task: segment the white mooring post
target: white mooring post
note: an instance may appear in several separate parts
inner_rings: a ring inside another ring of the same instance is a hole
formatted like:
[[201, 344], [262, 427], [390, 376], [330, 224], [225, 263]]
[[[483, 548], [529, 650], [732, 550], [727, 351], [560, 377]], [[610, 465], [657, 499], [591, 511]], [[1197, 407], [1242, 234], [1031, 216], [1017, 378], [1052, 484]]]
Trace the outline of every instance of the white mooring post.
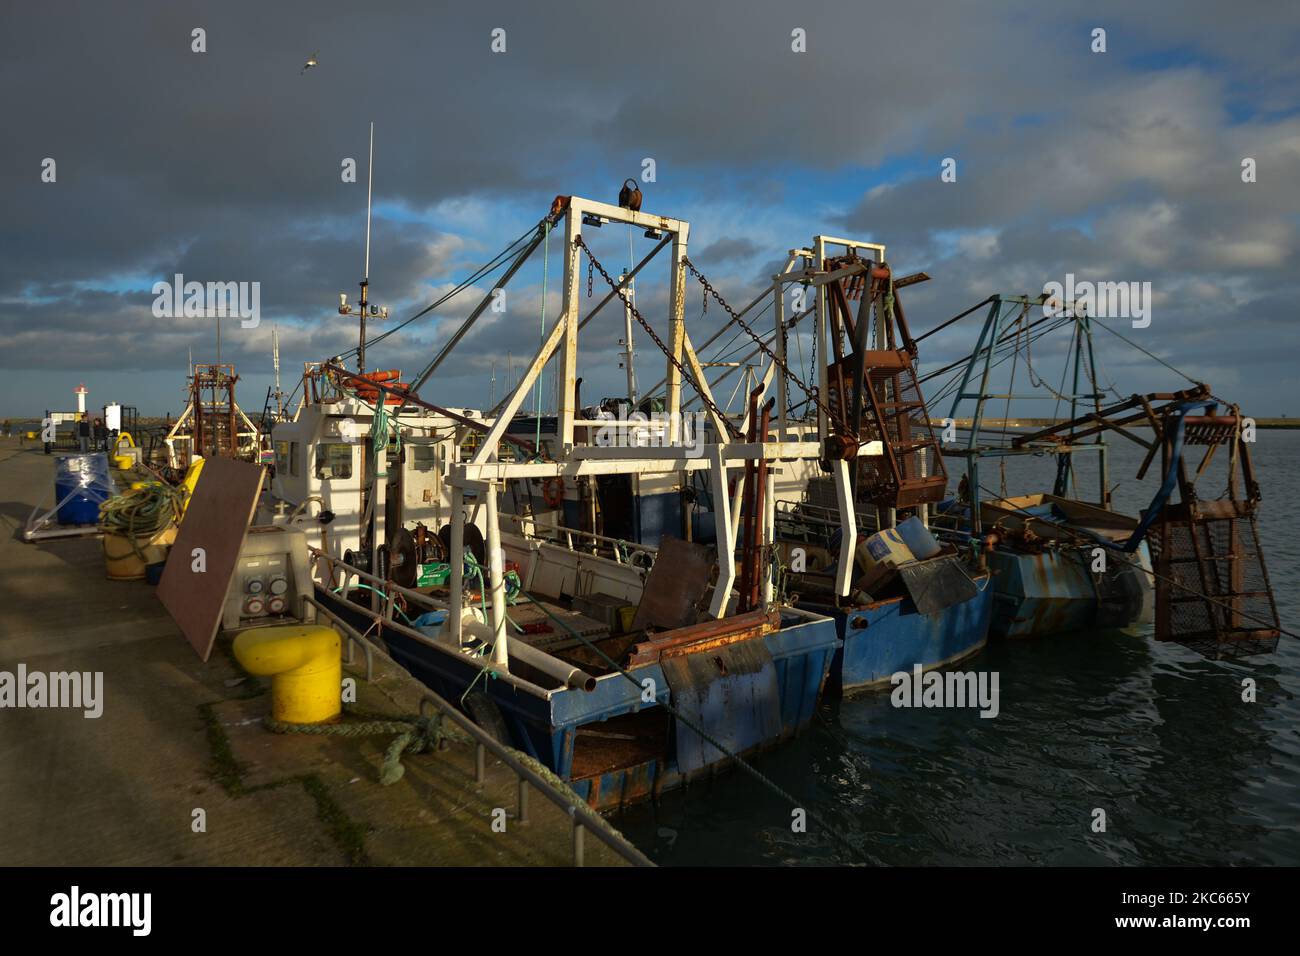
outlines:
[[449, 584], [449, 632], [455, 646], [459, 648], [462, 644], [462, 621], [464, 530], [464, 489], [459, 483], [453, 483], [452, 488], [451, 515], [451, 529], [449, 547], [450, 552], [449, 557], [451, 568]]
[[849, 478], [849, 462], [837, 459], [834, 463], [834, 481], [837, 495], [841, 521], [841, 543], [836, 582], [836, 593], [841, 597], [849, 595], [852, 580], [856, 547], [856, 519]]
[[505, 668], [508, 664], [505, 588], [497, 500], [497, 484], [489, 481], [482, 490], [486, 501], [486, 519], [488, 527], [487, 541], [492, 612], [492, 622], [494, 630], [492, 657], [492, 664]]
[[731, 505], [727, 493], [727, 471], [723, 445], [715, 445], [710, 448], [710, 475], [715, 512], [715, 532], [717, 540], [718, 574], [712, 602], [708, 612], [717, 620], [725, 616], [727, 604], [736, 575], [735, 558], [735, 543], [736, 537], [731, 518]]
[[763, 604], [765, 610], [770, 609], [774, 599], [774, 586], [773, 563], [775, 544], [775, 492], [774, 488], [777, 469], [769, 466], [765, 491], [763, 540], [764, 546], [763, 553], [767, 554], [768, 560], [762, 572], [764, 581]]

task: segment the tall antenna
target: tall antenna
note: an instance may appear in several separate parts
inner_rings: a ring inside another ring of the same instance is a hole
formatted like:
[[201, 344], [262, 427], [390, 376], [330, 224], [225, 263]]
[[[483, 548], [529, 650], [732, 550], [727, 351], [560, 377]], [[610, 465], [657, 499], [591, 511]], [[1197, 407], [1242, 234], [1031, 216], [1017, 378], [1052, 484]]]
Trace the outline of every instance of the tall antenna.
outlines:
[[386, 318], [389, 309], [370, 306], [368, 298], [373, 184], [373, 160], [374, 124], [372, 120], [370, 127], [368, 170], [367, 205], [364, 276], [360, 283], [360, 300], [357, 306], [348, 306], [346, 293], [340, 293], [340, 302], [339, 313], [343, 315], [359, 315], [359, 344], [357, 352], [357, 360], [358, 372], [365, 373], [366, 328], [367, 317]]
[[278, 340], [278, 324], [273, 327], [272, 345], [273, 343], [273, 364], [275, 380], [275, 393], [277, 405], [277, 419], [282, 418], [283, 416], [282, 392], [280, 382], [280, 360]]
[[487, 407], [490, 409], [495, 407], [496, 369], [496, 362], [494, 358], [491, 365], [491, 372], [489, 396]]
[[373, 120], [370, 124], [369, 152], [368, 159], [368, 184], [365, 256], [364, 281], [368, 284], [369, 272], [371, 235], [371, 218], [372, 202], [374, 125]]

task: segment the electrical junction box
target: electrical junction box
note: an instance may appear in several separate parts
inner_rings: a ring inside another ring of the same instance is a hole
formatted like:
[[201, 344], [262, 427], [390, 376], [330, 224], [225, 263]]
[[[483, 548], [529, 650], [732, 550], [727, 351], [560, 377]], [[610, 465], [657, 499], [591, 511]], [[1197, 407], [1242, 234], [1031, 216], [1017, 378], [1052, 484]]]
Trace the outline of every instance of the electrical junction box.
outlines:
[[254, 526], [249, 528], [238, 555], [223, 609], [222, 626], [227, 631], [274, 624], [315, 623], [315, 609], [307, 600], [313, 593], [306, 533], [300, 529], [278, 526]]

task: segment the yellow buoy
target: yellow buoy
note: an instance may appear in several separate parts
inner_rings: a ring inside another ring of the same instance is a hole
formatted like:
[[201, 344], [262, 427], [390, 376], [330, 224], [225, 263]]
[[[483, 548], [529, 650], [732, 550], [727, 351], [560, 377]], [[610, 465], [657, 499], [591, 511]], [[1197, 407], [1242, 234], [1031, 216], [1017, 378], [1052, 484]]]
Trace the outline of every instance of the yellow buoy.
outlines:
[[252, 628], [241, 633], [235, 638], [233, 649], [237, 660], [251, 675], [271, 677], [272, 718], [292, 723], [321, 723], [341, 714], [341, 636], [328, 626], [295, 624]]

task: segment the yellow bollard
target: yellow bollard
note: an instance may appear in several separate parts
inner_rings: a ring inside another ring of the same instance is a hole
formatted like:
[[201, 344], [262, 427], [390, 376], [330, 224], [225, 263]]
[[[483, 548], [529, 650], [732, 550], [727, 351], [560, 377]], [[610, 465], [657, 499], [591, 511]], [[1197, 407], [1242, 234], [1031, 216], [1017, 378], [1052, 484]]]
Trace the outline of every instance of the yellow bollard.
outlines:
[[116, 468], [120, 470], [130, 470], [133, 466], [135, 460], [133, 455], [122, 453], [121, 448], [124, 441], [130, 449], [136, 447], [133, 437], [129, 432], [121, 432], [114, 445], [110, 456]]
[[280, 625], [254, 628], [240, 633], [235, 639], [233, 648], [236, 658], [246, 671], [257, 676], [271, 676], [272, 716], [275, 720], [307, 724], [327, 721], [341, 714], [341, 637], [333, 628], [319, 625]]

